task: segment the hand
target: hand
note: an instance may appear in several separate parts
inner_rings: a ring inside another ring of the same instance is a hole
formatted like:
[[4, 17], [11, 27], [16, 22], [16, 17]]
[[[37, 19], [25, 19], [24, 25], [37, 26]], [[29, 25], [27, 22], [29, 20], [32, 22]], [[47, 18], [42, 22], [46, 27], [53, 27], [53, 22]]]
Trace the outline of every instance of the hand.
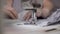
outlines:
[[[31, 17], [32, 16], [32, 12], [30, 11], [26, 13], [24, 17], [24, 20], [28, 21]], [[37, 9], [36, 16], [39, 17], [41, 16], [41, 12], [40, 9]]]
[[45, 18], [49, 16], [50, 15], [50, 11], [46, 8], [42, 8], [44, 9], [37, 9], [36, 15], [37, 17], [41, 17]]
[[32, 13], [30, 12], [31, 11], [27, 12], [23, 18], [25, 19], [23, 20], [29, 21], [30, 17], [31, 19]]
[[42, 10], [39, 8], [38, 7], [36, 14], [37, 18], [38, 17], [42, 16]]
[[13, 19], [17, 19], [18, 16], [16, 11], [13, 7], [9, 6], [4, 6], [3, 9], [4, 12]]
[[42, 16], [43, 18], [47, 18], [51, 13], [47, 8], [43, 8], [42, 11]]

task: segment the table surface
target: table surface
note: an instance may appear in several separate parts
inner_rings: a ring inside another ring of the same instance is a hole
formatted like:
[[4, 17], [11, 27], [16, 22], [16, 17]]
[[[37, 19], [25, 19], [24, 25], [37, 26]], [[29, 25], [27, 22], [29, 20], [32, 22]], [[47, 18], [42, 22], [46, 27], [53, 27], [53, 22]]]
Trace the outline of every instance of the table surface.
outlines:
[[[32, 25], [19, 25], [14, 24], [10, 25], [9, 26], [7, 25], [3, 25], [3, 29], [2, 27], [3, 31], [3, 34], [60, 34], [60, 25], [56, 25], [52, 26], [43, 27]], [[4, 21], [2, 22], [7, 22], [5, 23], [10, 22], [10, 23], [13, 22], [11, 23], [19, 22], [14, 20], [12, 21], [8, 20], [10, 21], [6, 20], [8, 21]], [[46, 32], [45, 31], [53, 28], [57, 28], [57, 30]]]

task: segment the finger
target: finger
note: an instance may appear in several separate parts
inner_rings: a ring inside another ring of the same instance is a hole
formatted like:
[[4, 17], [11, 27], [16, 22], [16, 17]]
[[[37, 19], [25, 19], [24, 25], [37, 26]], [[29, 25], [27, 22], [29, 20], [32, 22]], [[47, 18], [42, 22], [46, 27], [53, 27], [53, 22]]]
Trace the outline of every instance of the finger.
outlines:
[[27, 17], [27, 14], [25, 14], [23, 18], [25, 21]]
[[16, 11], [12, 13], [15, 14], [16, 18], [18, 18], [18, 12], [17, 14], [16, 10], [13, 11]]
[[12, 11], [12, 8], [5, 7], [4, 6], [3, 11], [13, 19], [17, 19], [16, 18], [11, 11]]
[[24, 20], [29, 20], [29, 19], [31, 15], [28, 13], [24, 16]]
[[26, 19], [26, 21], [29, 21], [30, 17], [31, 19], [31, 14], [29, 14]]
[[10, 16], [12, 19], [16, 19], [14, 15], [9, 11], [7, 11], [6, 14]]
[[17, 14], [16, 10], [13, 9], [9, 11], [14, 15], [14, 17], [17, 19], [18, 18], [18, 14]]
[[41, 12], [37, 12], [36, 15], [38, 17], [40, 17], [41, 16]]
[[23, 19], [24, 18], [25, 21], [28, 16], [29, 12], [28, 12], [24, 15]]

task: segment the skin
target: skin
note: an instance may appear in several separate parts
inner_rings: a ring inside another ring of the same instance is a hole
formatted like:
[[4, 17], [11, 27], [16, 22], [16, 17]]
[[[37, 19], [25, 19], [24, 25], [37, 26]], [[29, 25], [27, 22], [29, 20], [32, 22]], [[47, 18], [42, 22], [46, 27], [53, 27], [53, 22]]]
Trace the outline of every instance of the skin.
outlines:
[[[44, 18], [48, 17], [51, 13], [50, 9], [51, 11], [53, 7], [53, 4], [49, 1], [51, 0], [44, 0], [43, 2], [43, 6], [41, 10], [39, 9], [41, 8], [37, 8], [36, 16], [38, 17], [42, 16]], [[30, 11], [29, 13], [28, 11], [27, 13], [24, 17], [25, 20], [29, 20], [31, 15]]]
[[42, 13], [42, 17], [46, 18], [47, 17], [51, 14], [51, 11], [53, 7], [52, 1], [51, 3], [50, 0], [44, 0], [43, 3]]
[[17, 14], [16, 10], [12, 7], [12, 4], [13, 0], [6, 0], [6, 5], [4, 5], [3, 9], [5, 13], [11, 17], [13, 19], [17, 19]]
[[[43, 16], [41, 17], [45, 18], [50, 15], [50, 12], [52, 11], [50, 11], [53, 7], [52, 2], [51, 4], [50, 0], [44, 0], [43, 2], [43, 6], [41, 10], [43, 11], [38, 10], [41, 8], [37, 8], [36, 16], [38, 17]], [[4, 7], [4, 12], [9, 15], [12, 19], [17, 19], [17, 14], [16, 10], [12, 7], [12, 4], [13, 0], [6, 0], [7, 2], [7, 3]], [[28, 11], [24, 17], [25, 20], [29, 20], [31, 16], [31, 12], [29, 10], [29, 13]]]

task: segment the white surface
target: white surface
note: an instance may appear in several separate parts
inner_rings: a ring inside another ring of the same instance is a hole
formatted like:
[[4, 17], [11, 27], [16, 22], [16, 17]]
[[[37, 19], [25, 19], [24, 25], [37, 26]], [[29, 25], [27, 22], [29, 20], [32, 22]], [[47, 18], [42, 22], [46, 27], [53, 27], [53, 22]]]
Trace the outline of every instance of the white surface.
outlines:
[[51, 28], [49, 27], [47, 28], [46, 26], [45, 28], [43, 27], [39, 28], [41, 27], [32, 26], [28, 25], [30, 26], [22, 25], [18, 27], [7, 27], [5, 28], [5, 32], [3, 33], [8, 34], [60, 34], [60, 31], [55, 30], [57, 31], [46, 32], [44, 31]]
[[[43, 27], [32, 25], [18, 25], [15, 23], [15, 24], [8, 26], [3, 26], [3, 30], [4, 34], [60, 34], [60, 30], [59, 32], [60, 29], [60, 26], [59, 25], [53, 26]], [[58, 28], [58, 29], [54, 31], [46, 32], [45, 31], [49, 29], [53, 29], [51, 28]], [[12, 22], [19, 22], [17, 21], [13, 21], [15, 20], [11, 21], [10, 22], [14, 23]], [[6, 23], [7, 23], [7, 22], [6, 21]]]

